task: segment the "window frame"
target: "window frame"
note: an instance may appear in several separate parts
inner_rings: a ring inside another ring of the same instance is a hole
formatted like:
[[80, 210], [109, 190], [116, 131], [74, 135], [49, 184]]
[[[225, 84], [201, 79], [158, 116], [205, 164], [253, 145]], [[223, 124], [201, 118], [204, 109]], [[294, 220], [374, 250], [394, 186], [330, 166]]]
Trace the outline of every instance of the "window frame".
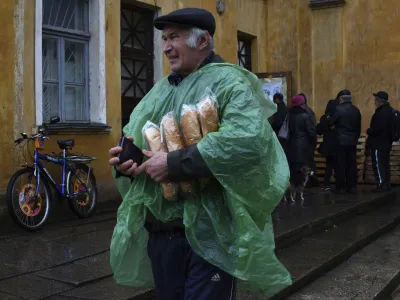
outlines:
[[[58, 114], [62, 122], [75, 123], [87, 123], [90, 119], [90, 109], [89, 86], [89, 39], [85, 36], [71, 36], [67, 34], [62, 34], [58, 31], [53, 31], [43, 30], [42, 41], [47, 38], [57, 40], [58, 62], [58, 80], [59, 110]], [[67, 83], [65, 79], [65, 43], [66, 41], [83, 44], [84, 46], [84, 73], [85, 79], [83, 84], [71, 83]], [[84, 119], [80, 120], [66, 120], [65, 99], [65, 90], [66, 86], [79, 86], [84, 87], [84, 94], [83, 113]], [[45, 83], [55, 83], [44, 79], [42, 73], [42, 90]], [[45, 125], [47, 120], [42, 120]], [[43, 117], [44, 119], [44, 113], [42, 113]]]
[[[237, 42], [237, 53], [238, 65], [246, 69], [251, 72], [252, 70], [252, 39], [248, 37], [244, 37], [243, 35], [239, 34], [238, 33]], [[243, 54], [241, 53], [244, 47], [246, 54]], [[243, 43], [243, 47], [241, 49], [240, 46], [241, 41]], [[243, 65], [241, 63], [242, 61]]]
[[[89, 106], [88, 112], [89, 116], [88, 121], [75, 123], [69, 121], [53, 125], [47, 125], [54, 128], [55, 132], [73, 132], [77, 130], [80, 132], [107, 131], [111, 130], [107, 124], [106, 79], [106, 20], [105, 16], [106, 4], [106, 0], [88, 0], [89, 19], [88, 22], [91, 39], [89, 40], [88, 49], [89, 56], [87, 69], [89, 74], [87, 80], [89, 87], [89, 94], [88, 98]], [[43, 26], [43, 0], [35, 0], [35, 94], [36, 126], [43, 126], [43, 88], [42, 55], [43, 29], [52, 30], [51, 26]], [[66, 29], [61, 29], [62, 32], [69, 37], [76, 37], [76, 33], [87, 38], [88, 34], [81, 31]]]
[[[57, 40], [58, 62], [58, 115], [62, 123], [87, 123], [90, 119], [89, 83], [89, 42], [91, 38], [89, 28], [89, 0], [80, 0], [87, 2], [84, 4], [83, 23], [84, 31], [77, 30], [73, 30], [62, 27], [47, 25], [42, 25], [42, 43], [46, 38]], [[84, 52], [83, 56], [84, 62], [84, 84], [77, 84], [67, 83], [65, 79], [65, 53], [66, 49], [65, 46], [66, 42], [78, 43], [84, 45]], [[79, 86], [84, 87], [83, 112], [82, 113], [83, 118], [80, 120], [66, 120], [65, 98], [66, 88], [68, 86]], [[42, 91], [46, 83], [56, 83], [45, 80], [42, 72]], [[43, 118], [43, 123], [46, 124], [50, 120], [44, 120], [44, 112], [42, 112]]]

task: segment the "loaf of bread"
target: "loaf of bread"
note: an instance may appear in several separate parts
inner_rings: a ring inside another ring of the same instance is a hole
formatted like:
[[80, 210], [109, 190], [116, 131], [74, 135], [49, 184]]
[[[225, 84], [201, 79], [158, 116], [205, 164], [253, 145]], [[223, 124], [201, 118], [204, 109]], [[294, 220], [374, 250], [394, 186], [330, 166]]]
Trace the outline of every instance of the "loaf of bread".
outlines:
[[164, 198], [170, 201], [175, 201], [177, 200], [178, 190], [178, 185], [170, 182], [171, 183], [163, 183], [161, 184]]
[[216, 103], [210, 96], [206, 96], [204, 99], [197, 104], [197, 108], [198, 110], [201, 127], [203, 137], [204, 137], [209, 133], [218, 131], [218, 126], [219, 122], [218, 111]]
[[198, 143], [202, 138], [201, 128], [200, 126], [199, 115], [196, 106], [192, 105], [188, 105], [184, 104], [182, 107], [181, 118], [181, 127], [185, 144], [187, 146], [193, 145]]
[[[150, 122], [147, 122], [143, 129], [143, 135], [150, 151], [155, 152], [168, 152], [166, 145], [163, 142], [161, 138], [161, 133], [158, 127], [154, 124]], [[178, 185], [173, 183], [161, 183], [163, 195], [167, 200], [172, 201], [177, 200], [178, 190]]]
[[[178, 150], [185, 147], [183, 139], [180, 132], [179, 125], [177, 121], [172, 112], [170, 112], [163, 117], [161, 121], [162, 135], [162, 139], [166, 144], [169, 152], [173, 151]], [[191, 182], [181, 182], [180, 184], [181, 188], [184, 193], [192, 193], [192, 186]]]
[[167, 148], [165, 144], [161, 142], [161, 134], [159, 129], [155, 127], [149, 127], [145, 129], [144, 134], [147, 143], [151, 152], [168, 152]]
[[169, 113], [168, 113], [163, 117], [161, 121], [162, 137], [162, 141], [166, 143], [167, 148], [169, 152], [181, 149], [185, 146], [180, 132], [179, 125], [177, 121], [172, 112], [171, 112]]
[[[219, 121], [218, 110], [216, 102], [210, 95], [206, 95], [202, 101], [197, 104], [197, 109], [199, 114], [199, 118], [203, 137], [204, 137], [209, 133], [218, 131]], [[210, 180], [209, 178], [202, 178], [199, 180], [200, 184], [200, 188], [203, 189], [209, 184]]]

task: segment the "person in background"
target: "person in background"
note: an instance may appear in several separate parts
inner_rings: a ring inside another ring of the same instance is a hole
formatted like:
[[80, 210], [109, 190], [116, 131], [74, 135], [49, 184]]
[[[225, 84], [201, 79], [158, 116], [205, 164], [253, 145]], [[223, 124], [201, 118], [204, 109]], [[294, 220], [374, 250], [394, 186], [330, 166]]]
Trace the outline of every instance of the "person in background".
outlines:
[[377, 188], [372, 192], [385, 192], [391, 190], [390, 179], [390, 153], [392, 146], [392, 108], [389, 102], [389, 97], [387, 93], [383, 91], [381, 91], [375, 94], [374, 93], [376, 110], [371, 120], [370, 127], [367, 131], [368, 138], [367, 139], [366, 147], [372, 158], [372, 162], [375, 175], [377, 182]]
[[[337, 102], [336, 100], [329, 100], [326, 107], [325, 114], [321, 117], [319, 122], [316, 128], [317, 134], [323, 136], [323, 140], [318, 149], [318, 152], [322, 154], [326, 159], [326, 164], [324, 180], [324, 185], [323, 189], [326, 191], [330, 191], [330, 182], [333, 172], [335, 168], [335, 148], [337, 144], [336, 134], [333, 127], [329, 127], [329, 120], [334, 114], [336, 110]], [[335, 173], [336, 176], [336, 170]]]
[[289, 111], [289, 131], [288, 154], [288, 158], [290, 170], [291, 182], [296, 185], [300, 184], [304, 175], [301, 171], [302, 167], [310, 165], [309, 153], [312, 151], [313, 144], [316, 139], [316, 127], [304, 106], [305, 101], [303, 96], [297, 95], [292, 98], [292, 107]]
[[273, 101], [277, 106], [277, 111], [272, 117], [272, 123], [271, 125], [276, 134], [278, 134], [281, 127], [287, 114], [288, 109], [284, 101], [283, 96], [281, 93], [276, 93], [273, 97]]
[[[311, 172], [309, 181], [309, 185], [312, 186], [318, 186], [319, 184], [316, 171], [315, 152], [317, 145], [317, 139], [315, 139], [315, 141], [309, 154], [310, 154], [310, 164]], [[316, 119], [316, 116], [313, 110], [308, 106], [307, 102], [307, 98], [305, 94], [303, 93], [298, 94], [303, 97], [305, 101], [303, 108], [306, 110], [310, 117], [314, 125], [315, 127], [317, 123]]]
[[[287, 115], [288, 111], [288, 109], [284, 101], [283, 96], [281, 93], [276, 93], [273, 97], [273, 101], [277, 106], [277, 111], [271, 118], [271, 125], [273, 129], [277, 136], [278, 136], [279, 130], [280, 130]], [[281, 145], [285, 152], [286, 154], [287, 148], [287, 141], [284, 139], [278, 137], [278, 141], [279, 140]]]
[[347, 192], [350, 193], [356, 193], [356, 188], [358, 180], [356, 153], [357, 145], [361, 132], [361, 114], [358, 108], [352, 104], [352, 96], [349, 90], [343, 90], [338, 93], [337, 98], [338, 104], [334, 114], [329, 121], [329, 126], [335, 126], [336, 137], [338, 142], [335, 148], [336, 156], [336, 189], [332, 190], [332, 192], [340, 194]]

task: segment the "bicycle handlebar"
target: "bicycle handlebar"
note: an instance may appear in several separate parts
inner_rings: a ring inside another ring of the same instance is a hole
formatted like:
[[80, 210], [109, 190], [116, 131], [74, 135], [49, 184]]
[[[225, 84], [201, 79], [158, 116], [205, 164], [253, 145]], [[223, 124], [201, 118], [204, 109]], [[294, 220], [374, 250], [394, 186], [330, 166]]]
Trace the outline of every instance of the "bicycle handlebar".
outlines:
[[22, 137], [23, 138], [19, 138], [14, 141], [15, 144], [19, 144], [25, 140], [33, 140], [37, 138], [48, 139], [49, 139], [49, 135], [45, 129], [44, 128], [40, 128], [38, 133], [37, 133], [33, 135], [29, 136], [25, 133], [21, 133]]

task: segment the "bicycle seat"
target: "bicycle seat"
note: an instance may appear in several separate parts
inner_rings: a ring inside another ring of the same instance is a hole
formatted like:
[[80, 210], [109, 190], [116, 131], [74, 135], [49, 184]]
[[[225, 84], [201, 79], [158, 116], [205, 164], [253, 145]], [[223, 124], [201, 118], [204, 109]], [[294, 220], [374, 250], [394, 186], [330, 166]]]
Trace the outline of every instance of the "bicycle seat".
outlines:
[[70, 139], [72, 140], [57, 140], [57, 143], [60, 149], [64, 150], [64, 149], [73, 147], [74, 145], [74, 140]]

